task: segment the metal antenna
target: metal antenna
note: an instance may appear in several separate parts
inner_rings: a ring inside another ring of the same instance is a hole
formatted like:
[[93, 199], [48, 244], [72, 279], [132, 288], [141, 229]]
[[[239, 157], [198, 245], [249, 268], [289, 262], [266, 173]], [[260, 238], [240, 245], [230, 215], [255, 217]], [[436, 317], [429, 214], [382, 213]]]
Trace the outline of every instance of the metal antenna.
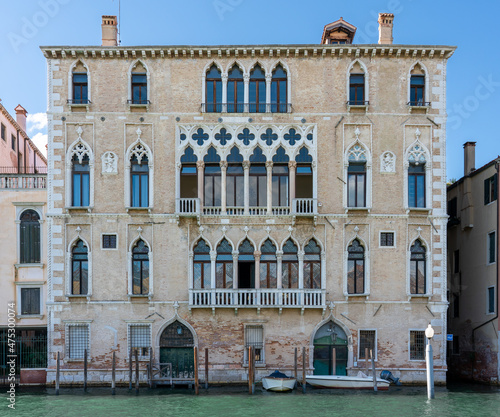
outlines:
[[118, 44], [120, 47], [121, 43], [121, 0], [118, 0], [119, 4], [118, 24]]

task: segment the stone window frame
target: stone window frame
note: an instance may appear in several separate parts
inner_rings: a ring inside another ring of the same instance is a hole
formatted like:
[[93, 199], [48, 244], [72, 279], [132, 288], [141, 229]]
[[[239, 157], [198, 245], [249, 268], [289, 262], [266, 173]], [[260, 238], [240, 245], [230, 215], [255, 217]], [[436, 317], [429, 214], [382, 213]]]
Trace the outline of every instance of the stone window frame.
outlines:
[[[15, 282], [16, 286], [17, 315], [16, 316], [17, 319], [43, 319], [45, 315], [44, 314], [44, 293], [43, 289], [46, 281], [19, 281]], [[40, 314], [22, 314], [22, 303], [21, 290], [26, 288], [33, 289], [39, 288], [40, 292], [40, 300], [39, 298], [40, 306]]]
[[[125, 153], [124, 181], [125, 189], [125, 206], [127, 210], [152, 210], [154, 205], [154, 163], [153, 154], [150, 147], [139, 137], [128, 147]], [[148, 166], [149, 170], [148, 175], [148, 207], [132, 207], [131, 171], [133, 151], [138, 145], [143, 146], [148, 159]]]
[[249, 364], [248, 351], [249, 343], [247, 347], [247, 328], [253, 327], [256, 328], [260, 328], [261, 332], [261, 341], [262, 345], [261, 352], [261, 360], [257, 362], [257, 360], [254, 362], [256, 367], [266, 367], [266, 356], [265, 352], [266, 342], [265, 343], [266, 338], [265, 327], [263, 322], [249, 322], [244, 324], [244, 340], [243, 347], [244, 345], [243, 366], [244, 368], [248, 368]]
[[[370, 294], [370, 264], [371, 266], [370, 257], [370, 248], [366, 241], [360, 236], [357, 234], [349, 240], [344, 248], [344, 264], [343, 293], [346, 298], [346, 300], [350, 297], [368, 297]], [[352, 294], [348, 293], [348, 263], [349, 251], [348, 253], [349, 246], [357, 239], [360, 243], [364, 250], [364, 293], [360, 293]]]
[[83, 65], [86, 70], [87, 76], [87, 92], [88, 104], [83, 104], [81, 105], [86, 106], [91, 103], [91, 72], [87, 64], [84, 60], [80, 58], [74, 61], [70, 67], [68, 73], [68, 100], [73, 100], [73, 73], [76, 66], [80, 63]]
[[[153, 252], [152, 247], [149, 241], [140, 233], [131, 241], [128, 249], [127, 256], [127, 276], [128, 284], [127, 282], [128, 294], [128, 298], [139, 298], [143, 297], [151, 299], [154, 294], [153, 287], [154, 282], [153, 275], [154, 277], [153, 270], [154, 272], [153, 263]], [[147, 294], [133, 294], [133, 250], [135, 246], [140, 240], [142, 240], [149, 249], [148, 255], [149, 269], [149, 290]]]
[[[362, 361], [365, 362], [365, 358], [361, 359], [361, 354], [360, 356], [361, 350], [361, 332], [366, 331], [371, 331], [375, 332], [374, 345], [374, 359], [376, 363], [378, 359], [378, 330], [375, 328], [361, 328], [359, 329], [358, 330], [358, 361]], [[370, 356], [369, 359], [371, 359]]]
[[[408, 357], [409, 361], [414, 362], [425, 362], [425, 352], [426, 344], [425, 329], [417, 328], [411, 328], [409, 329], [408, 330], [408, 337], [409, 335], [408, 342]], [[411, 356], [411, 333], [413, 332], [420, 332], [423, 334], [423, 338], [424, 342], [423, 345], [423, 349], [424, 357], [421, 359], [412, 359]]]
[[[87, 298], [88, 301], [92, 295], [93, 282], [92, 277], [93, 276], [92, 271], [93, 270], [92, 265], [92, 251], [91, 247], [86, 239], [79, 233], [71, 240], [67, 247], [66, 256], [66, 283], [65, 287], [66, 293], [65, 295], [67, 299], [74, 298]], [[72, 259], [73, 249], [79, 240], [81, 240], [87, 248], [88, 271], [87, 294], [72, 294]]]
[[148, 355], [142, 355], [138, 353], [138, 361], [149, 361], [150, 357], [149, 348], [153, 347], [153, 338], [152, 321], [148, 320], [136, 320], [134, 321], [127, 321], [127, 355], [128, 360], [135, 360], [135, 354], [136, 353], [132, 352], [132, 357], [130, 357], [131, 349], [131, 328], [135, 326], [136, 327], [148, 327], [150, 340], [148, 351]]
[[[496, 249], [497, 243], [496, 230], [490, 230], [486, 235], [486, 265], [488, 266], [497, 264], [496, 263], [497, 259], [497, 247]], [[491, 244], [491, 240], [490, 236], [493, 235], [493, 241], [495, 246], [494, 249], [494, 259], [495, 260], [491, 261], [490, 256]]]
[[[430, 81], [429, 72], [426, 66], [420, 61], [416, 61], [410, 66], [407, 77], [407, 103], [411, 103], [411, 80], [412, 72], [417, 65], [421, 67], [424, 73], [424, 83], [425, 81], [424, 90], [424, 102], [431, 102], [430, 90], [429, 85], [430, 87]], [[409, 104], [407, 104], [411, 107], [427, 107], [425, 106], [416, 106]]]
[[[431, 155], [427, 147], [418, 139], [407, 147], [405, 152], [404, 165], [404, 207], [406, 211], [431, 211], [433, 202], [432, 197], [432, 160]], [[416, 145], [421, 146], [425, 159], [424, 173], [425, 173], [425, 207], [414, 207], [410, 206], [408, 181], [409, 175], [409, 168], [410, 164], [409, 159], [410, 153]]]
[[[407, 295], [409, 299], [414, 298], [424, 297], [430, 298], [432, 295], [432, 251], [431, 247], [428, 243], [421, 235], [411, 240], [407, 248], [407, 278], [406, 287]], [[415, 294], [411, 293], [411, 248], [417, 240], [420, 240], [422, 244], [426, 251], [425, 256], [425, 286], [426, 290], [425, 294]]]
[[65, 331], [64, 362], [83, 362], [85, 357], [79, 358], [70, 358], [70, 327], [74, 326], [83, 327], [87, 327], [87, 357], [91, 359], [91, 324], [94, 320], [65, 320], [64, 323], [65, 327]]
[[[360, 63], [359, 64], [363, 70], [364, 78], [364, 101], [365, 103], [370, 101], [370, 81], [369, 72], [367, 67], [365, 63], [360, 59], [354, 59], [350, 64], [346, 72], [346, 98], [345, 102], [348, 103], [350, 102], [350, 78], [351, 74], [358, 74], [356, 73], [352, 73], [352, 69], [356, 63]], [[364, 104], [363, 107], [367, 107]], [[349, 106], [355, 106], [353, 105], [348, 105]]]
[[[44, 243], [43, 224], [45, 221], [43, 215], [43, 211], [42, 207], [46, 204], [43, 202], [12, 202], [16, 209], [16, 231], [17, 237], [16, 241], [17, 257], [17, 263], [15, 264], [15, 268], [37, 267], [43, 268], [44, 264], [44, 255], [43, 257], [44, 249]], [[21, 264], [20, 261], [21, 254], [20, 241], [20, 232], [21, 223], [20, 218], [24, 211], [31, 210], [36, 211], [39, 216], [40, 228], [40, 262], [32, 264], [27, 263]]]
[[[486, 288], [486, 301], [485, 305], [486, 307], [485, 311], [486, 315], [493, 315], [496, 313], [497, 307], [497, 297], [495, 297], [496, 293], [496, 285], [491, 285]], [[493, 311], [489, 311], [490, 305], [491, 306], [489, 297], [490, 293], [490, 290], [493, 290]]]
[[[131, 64], [128, 69], [127, 74], [127, 103], [131, 106], [135, 106], [148, 107], [151, 99], [151, 72], [145, 62], [141, 59], [135, 59]], [[133, 104], [132, 101], [133, 100], [132, 93], [132, 75], [135, 69], [139, 63], [143, 66], [146, 71], [147, 85], [147, 98], [148, 104]]]
[[[378, 238], [379, 248], [382, 249], [393, 249], [397, 247], [397, 232], [394, 230], [380, 230], [379, 233], [379, 240]], [[393, 244], [394, 245], [390, 246], [384, 245], [386, 246], [381, 245], [381, 237], [382, 233], [392, 233], [393, 235]]]
[[[344, 159], [344, 180], [345, 184], [344, 189], [344, 208], [346, 211], [359, 210], [366, 210], [370, 211], [372, 208], [372, 179], [373, 175], [372, 168], [372, 156], [368, 146], [366, 146], [361, 140], [357, 139], [348, 146], [345, 152]], [[348, 206], [348, 199], [349, 187], [348, 180], [349, 174], [348, 170], [350, 162], [356, 162], [361, 161], [357, 156], [355, 161], [350, 160], [350, 156], [353, 152], [354, 146], [359, 146], [364, 149], [365, 163], [365, 205], [361, 207], [353, 206]]]

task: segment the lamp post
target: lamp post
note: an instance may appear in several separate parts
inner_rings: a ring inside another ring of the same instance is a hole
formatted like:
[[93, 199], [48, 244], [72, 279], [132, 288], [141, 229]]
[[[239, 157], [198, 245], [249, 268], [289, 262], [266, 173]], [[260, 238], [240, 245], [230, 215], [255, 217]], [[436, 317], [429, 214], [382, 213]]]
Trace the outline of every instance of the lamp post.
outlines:
[[433, 362], [433, 352], [432, 348], [431, 341], [434, 335], [434, 330], [430, 323], [425, 331], [425, 335], [427, 340], [426, 347], [426, 360], [427, 382], [427, 387], [428, 399], [434, 399], [435, 395], [434, 394], [434, 385]]

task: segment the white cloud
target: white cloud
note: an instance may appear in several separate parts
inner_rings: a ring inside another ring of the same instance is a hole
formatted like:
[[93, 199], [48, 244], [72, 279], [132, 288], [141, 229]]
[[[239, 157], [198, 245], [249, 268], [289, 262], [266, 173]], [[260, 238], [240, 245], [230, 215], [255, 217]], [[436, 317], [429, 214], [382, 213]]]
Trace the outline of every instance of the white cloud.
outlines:
[[38, 131], [46, 129], [47, 125], [47, 117], [46, 113], [36, 113], [34, 114], [28, 114], [27, 121], [27, 127], [28, 131], [27, 133], [31, 135], [33, 132]]
[[34, 143], [44, 156], [47, 157], [47, 151], [46, 144], [47, 146], [48, 135], [39, 132], [34, 136], [31, 138]]

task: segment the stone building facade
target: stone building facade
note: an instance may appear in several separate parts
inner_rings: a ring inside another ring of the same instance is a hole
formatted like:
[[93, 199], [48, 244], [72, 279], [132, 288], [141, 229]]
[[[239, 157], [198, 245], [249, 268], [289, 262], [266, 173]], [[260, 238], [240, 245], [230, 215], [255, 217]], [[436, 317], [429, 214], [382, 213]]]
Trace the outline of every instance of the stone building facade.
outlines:
[[[142, 376], [152, 347], [154, 365], [172, 364], [171, 377], [182, 379], [193, 377], [193, 346], [209, 351], [209, 381], [240, 382], [247, 378], [247, 347], [255, 347], [258, 378], [277, 368], [290, 373], [293, 368], [295, 348], [305, 348], [307, 372], [356, 374], [364, 365], [365, 347], [374, 348], [377, 370], [388, 369], [408, 383], [425, 381], [424, 331], [429, 322], [435, 327], [436, 382], [446, 381], [446, 190], [445, 186], [446, 64], [455, 47], [382, 44], [352, 45], [355, 28], [342, 20], [326, 27], [322, 45], [300, 45], [116, 47], [116, 18], [103, 16], [103, 47], [41, 47], [48, 63], [49, 117], [49, 283], [48, 300], [50, 339], [48, 382], [54, 382], [57, 351], [62, 359], [62, 382], [81, 382], [84, 350], [89, 350], [89, 378], [96, 383], [109, 380], [112, 351], [118, 357], [118, 378], [126, 379], [130, 349], [138, 349]], [[392, 30], [392, 14], [379, 19]], [[331, 356], [336, 348], [336, 370]]]
[[500, 330], [498, 316], [498, 287], [500, 280], [498, 265], [498, 227], [499, 223], [498, 200], [498, 165], [500, 161], [499, 157], [476, 169], [475, 158], [475, 142], [467, 142], [464, 146], [464, 176], [447, 188], [449, 221], [448, 226], [448, 282], [450, 307], [448, 311], [448, 333], [453, 335], [453, 340], [448, 342], [450, 377], [499, 384], [500, 368]]

